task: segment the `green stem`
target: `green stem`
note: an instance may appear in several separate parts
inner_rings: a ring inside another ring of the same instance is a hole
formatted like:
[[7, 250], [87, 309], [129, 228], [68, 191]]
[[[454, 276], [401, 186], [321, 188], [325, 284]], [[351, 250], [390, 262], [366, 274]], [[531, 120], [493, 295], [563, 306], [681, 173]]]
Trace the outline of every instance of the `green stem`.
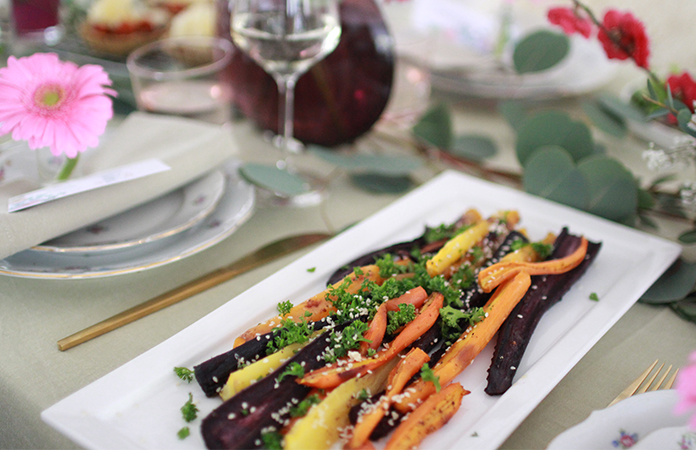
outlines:
[[75, 158], [68, 158], [61, 169], [57, 177], [57, 181], [64, 181], [68, 179], [71, 175], [77, 164], [79, 159], [79, 152]]

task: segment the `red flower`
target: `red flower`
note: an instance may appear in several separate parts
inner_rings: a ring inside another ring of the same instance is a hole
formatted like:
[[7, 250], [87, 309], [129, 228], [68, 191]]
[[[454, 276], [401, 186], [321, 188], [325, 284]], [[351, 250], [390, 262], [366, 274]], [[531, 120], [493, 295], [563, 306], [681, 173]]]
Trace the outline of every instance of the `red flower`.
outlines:
[[644, 25], [629, 12], [624, 13], [614, 10], [610, 10], [605, 14], [603, 22], [598, 34], [598, 38], [603, 46], [608, 58], [624, 60], [632, 57], [637, 65], [644, 68], [648, 68], [649, 46], [649, 41], [645, 31]]
[[673, 97], [681, 101], [694, 113], [694, 101], [696, 101], [696, 82], [688, 72], [684, 72], [680, 75], [672, 75], [667, 79], [667, 83], [669, 86], [672, 93]]
[[592, 23], [588, 18], [584, 18], [578, 15], [575, 9], [566, 7], [558, 7], [556, 8], [552, 8], [548, 11], [547, 15], [549, 22], [555, 25], [559, 25], [564, 31], [567, 34], [579, 33], [588, 39], [592, 31]]

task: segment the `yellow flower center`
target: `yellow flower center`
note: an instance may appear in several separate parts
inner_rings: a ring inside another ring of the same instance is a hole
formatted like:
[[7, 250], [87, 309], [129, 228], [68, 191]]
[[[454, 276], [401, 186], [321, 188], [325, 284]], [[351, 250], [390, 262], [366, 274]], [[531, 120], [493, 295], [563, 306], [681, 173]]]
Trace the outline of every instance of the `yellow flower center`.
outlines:
[[58, 85], [42, 85], [36, 91], [34, 97], [35, 102], [37, 106], [49, 108], [53, 108], [60, 104], [65, 95], [64, 89]]

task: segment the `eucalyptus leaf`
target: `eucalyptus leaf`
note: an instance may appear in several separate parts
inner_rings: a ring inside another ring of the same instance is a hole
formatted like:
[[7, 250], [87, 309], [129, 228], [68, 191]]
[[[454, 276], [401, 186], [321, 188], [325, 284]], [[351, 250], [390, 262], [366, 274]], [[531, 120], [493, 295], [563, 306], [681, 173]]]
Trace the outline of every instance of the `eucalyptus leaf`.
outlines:
[[671, 109], [675, 109], [674, 100], [672, 94], [670, 85], [668, 83], [665, 85], [667, 96], [667, 104]]
[[445, 149], [451, 146], [453, 138], [452, 123], [451, 114], [448, 107], [444, 103], [440, 103], [425, 112], [418, 122], [413, 126], [412, 131], [416, 137], [436, 147]]
[[419, 169], [422, 165], [421, 159], [407, 155], [385, 155], [361, 154], [357, 153], [347, 154], [317, 146], [309, 146], [308, 151], [313, 154], [332, 164], [342, 168], [350, 172], [367, 172], [393, 176], [407, 175], [415, 170]]
[[254, 163], [247, 163], [242, 166], [239, 171], [243, 178], [253, 184], [270, 191], [285, 196], [295, 196], [309, 191], [309, 185], [303, 179], [296, 175], [272, 166]]
[[640, 299], [641, 302], [653, 304], [670, 303], [684, 299], [693, 289], [696, 284], [696, 263], [689, 263], [678, 259], [643, 295]]
[[572, 120], [567, 113], [556, 111], [548, 111], [537, 115], [526, 121], [518, 131], [516, 146], [517, 158], [524, 167], [528, 157], [537, 149], [544, 146], [555, 145], [562, 147], [567, 150], [576, 162], [583, 158], [595, 153], [595, 147], [590, 130], [584, 123]]
[[640, 223], [645, 227], [650, 228], [654, 230], [656, 230], [659, 228], [657, 222], [656, 222], [646, 214], [643, 214], [639, 213], [638, 216]]
[[412, 180], [408, 177], [404, 176], [387, 176], [382, 174], [364, 173], [351, 175], [350, 179], [356, 186], [367, 191], [377, 193], [383, 193], [396, 194], [404, 192], [411, 188], [413, 184]]
[[696, 229], [693, 229], [688, 231], [681, 234], [678, 238], [679, 241], [686, 244], [691, 244], [696, 243]]
[[450, 149], [444, 150], [449, 153], [456, 156], [476, 161], [481, 161], [494, 156], [497, 152], [497, 147], [493, 140], [490, 137], [481, 135], [475, 135], [462, 135], [456, 137]]
[[631, 104], [624, 101], [612, 95], [606, 94], [600, 94], [597, 99], [602, 108], [619, 117], [639, 122], [645, 122], [646, 120], [645, 114], [642, 111]]
[[639, 188], [638, 191], [638, 207], [642, 209], [650, 209], [654, 206], [656, 202], [652, 194], [646, 190]]
[[583, 110], [590, 120], [600, 129], [610, 135], [621, 138], [625, 137], [627, 133], [627, 128], [623, 118], [610, 112], [603, 108], [598, 102], [590, 101], [584, 101], [582, 105]]
[[660, 100], [654, 86], [653, 81], [649, 78], [648, 77], [647, 83], [647, 87], [650, 98], [654, 100]]
[[564, 34], [559, 33], [546, 30], [541, 30], [533, 33], [526, 36], [516, 44], [513, 54], [513, 62], [515, 70], [520, 74], [538, 72], [549, 69], [557, 64], [565, 58], [569, 51], [570, 45], [569, 38]]
[[679, 316], [688, 321], [696, 322], [696, 302], [693, 298], [689, 298], [681, 301], [670, 304], [671, 309]]
[[616, 159], [603, 155], [595, 155], [584, 159], [578, 163], [578, 168], [588, 182], [589, 194], [589, 200], [585, 210], [593, 214], [618, 222], [629, 220], [636, 216], [638, 203], [638, 187], [632, 174]]
[[670, 112], [668, 109], [664, 108], [659, 108], [646, 116], [646, 120], [653, 120], [667, 116]]
[[675, 174], [666, 174], [664, 175], [659, 177], [652, 181], [651, 186], [654, 187], [658, 186], [660, 184], [667, 182], [673, 181], [677, 179], [677, 175]]
[[527, 112], [523, 102], [511, 100], [502, 102], [498, 105], [498, 110], [507, 121], [515, 130], [519, 130], [522, 125], [528, 118]]
[[578, 209], [584, 209], [589, 198], [587, 184], [583, 176], [576, 167], [572, 157], [565, 149], [557, 146], [547, 146], [538, 149], [532, 153], [529, 158], [523, 174], [523, 186], [525, 191]]

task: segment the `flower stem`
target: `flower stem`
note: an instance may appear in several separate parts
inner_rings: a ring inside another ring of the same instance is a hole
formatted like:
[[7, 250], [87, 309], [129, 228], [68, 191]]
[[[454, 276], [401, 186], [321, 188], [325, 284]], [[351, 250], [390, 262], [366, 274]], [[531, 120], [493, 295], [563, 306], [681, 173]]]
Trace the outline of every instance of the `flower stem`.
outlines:
[[79, 152], [76, 157], [67, 159], [57, 177], [57, 181], [64, 181], [68, 179], [71, 175], [77, 164], [79, 159]]

